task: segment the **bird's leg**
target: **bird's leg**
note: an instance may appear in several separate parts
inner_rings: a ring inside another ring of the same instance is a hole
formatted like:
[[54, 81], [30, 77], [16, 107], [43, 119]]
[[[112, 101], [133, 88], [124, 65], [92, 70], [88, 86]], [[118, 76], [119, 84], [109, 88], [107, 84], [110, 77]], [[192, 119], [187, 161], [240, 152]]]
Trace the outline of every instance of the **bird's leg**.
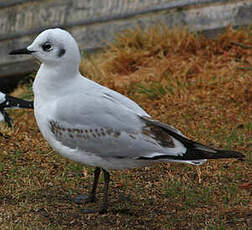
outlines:
[[0, 113], [1, 111], [4, 117], [4, 119], [10, 129], [12, 127], [11, 120], [11, 119], [8, 113], [4, 110], [0, 110]]
[[[107, 212], [108, 198], [108, 191], [110, 178], [110, 174], [105, 170], [103, 168], [104, 178], [104, 193], [103, 202], [99, 210], [99, 213], [102, 214], [106, 213]], [[98, 182], [98, 180], [100, 172], [100, 168], [96, 168], [95, 173], [95, 177], [94, 182], [90, 195], [88, 196], [88, 200], [91, 201], [95, 201], [95, 194]], [[82, 209], [81, 212], [85, 214], [96, 213], [97, 211], [98, 210], [86, 209]]]
[[97, 167], [94, 172], [94, 180], [91, 192], [90, 192], [89, 196], [88, 200], [89, 198], [89, 202], [95, 202], [96, 200], [96, 191], [98, 183], [100, 173], [101, 169]]
[[89, 195], [88, 196], [84, 195], [79, 195], [74, 198], [74, 202], [79, 204], [84, 203], [95, 202], [96, 200], [96, 191], [98, 183], [100, 173], [101, 169], [97, 167], [94, 172], [94, 181], [92, 187], [92, 189]]
[[99, 213], [102, 214], [107, 212], [108, 200], [108, 190], [109, 186], [110, 176], [109, 172], [107, 172], [107, 171], [103, 169], [104, 177], [104, 193], [103, 202], [99, 210]]

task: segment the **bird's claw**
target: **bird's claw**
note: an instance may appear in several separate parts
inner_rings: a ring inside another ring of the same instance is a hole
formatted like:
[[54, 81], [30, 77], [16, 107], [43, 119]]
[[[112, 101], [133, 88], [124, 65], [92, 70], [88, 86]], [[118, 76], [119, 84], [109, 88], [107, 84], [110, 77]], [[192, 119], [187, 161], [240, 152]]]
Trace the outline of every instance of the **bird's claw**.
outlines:
[[77, 204], [83, 204], [96, 202], [96, 200], [95, 196], [89, 195], [90, 196], [86, 195], [77, 195], [77, 196], [73, 198], [73, 202], [75, 202]]

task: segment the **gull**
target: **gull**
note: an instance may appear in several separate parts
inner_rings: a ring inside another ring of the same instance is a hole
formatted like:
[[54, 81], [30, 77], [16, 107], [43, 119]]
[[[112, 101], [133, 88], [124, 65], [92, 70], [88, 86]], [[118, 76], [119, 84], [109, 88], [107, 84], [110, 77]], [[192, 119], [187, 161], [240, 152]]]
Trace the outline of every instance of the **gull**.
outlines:
[[[54, 150], [63, 156], [77, 162], [95, 167], [93, 185], [89, 196], [80, 198], [86, 198], [85, 202], [94, 202], [96, 198], [96, 190], [100, 173], [102, 170], [104, 175], [104, 192], [103, 201], [98, 211], [101, 214], [107, 212], [108, 204], [108, 192], [110, 177], [110, 170], [120, 170], [128, 168], [142, 167], [161, 162], [179, 162], [197, 165], [205, 163], [208, 159], [231, 158], [244, 158], [243, 154], [238, 152], [226, 150], [218, 150], [193, 141], [184, 136], [180, 131], [173, 127], [154, 119], [132, 100], [121, 94], [86, 78], [80, 74], [79, 69], [81, 58], [78, 44], [70, 33], [58, 28], [43, 30], [27, 48], [10, 51], [10, 55], [23, 54], [30, 54], [39, 60], [41, 64], [33, 84], [34, 100], [34, 111], [37, 124], [42, 134]], [[97, 210], [86, 210], [92, 212]]]
[[6, 110], [7, 109], [27, 108], [33, 109], [33, 101], [29, 101], [14, 97], [10, 96], [5, 94], [0, 91], [0, 122], [3, 121], [5, 121], [9, 127], [12, 127], [11, 120], [10, 116], [9, 115]]

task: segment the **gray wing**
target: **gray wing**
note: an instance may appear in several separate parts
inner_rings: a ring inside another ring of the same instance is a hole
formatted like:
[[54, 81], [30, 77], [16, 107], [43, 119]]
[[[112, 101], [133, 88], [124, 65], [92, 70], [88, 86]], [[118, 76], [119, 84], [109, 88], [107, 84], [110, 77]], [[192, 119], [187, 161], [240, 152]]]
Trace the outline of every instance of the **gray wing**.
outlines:
[[96, 93], [96, 97], [88, 94], [78, 95], [71, 95], [71, 97], [64, 97], [58, 100], [55, 115], [50, 121], [50, 128], [56, 139], [66, 146], [71, 148], [94, 153], [102, 157], [129, 158], [136, 158], [158, 154], [163, 154], [180, 155], [185, 152], [185, 148], [179, 143], [162, 130], [151, 127], [138, 116], [149, 116], [137, 104], [122, 95], [115, 94], [108, 91], [100, 94]]

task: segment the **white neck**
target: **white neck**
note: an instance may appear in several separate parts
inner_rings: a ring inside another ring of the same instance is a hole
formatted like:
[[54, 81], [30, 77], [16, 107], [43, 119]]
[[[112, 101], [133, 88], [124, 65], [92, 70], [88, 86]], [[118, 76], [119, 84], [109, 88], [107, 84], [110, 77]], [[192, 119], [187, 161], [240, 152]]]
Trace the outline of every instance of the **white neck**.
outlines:
[[68, 90], [70, 85], [73, 83], [75, 78], [79, 78], [81, 76], [78, 69], [68, 68], [64, 68], [64, 66], [53, 66], [42, 64], [41, 65], [37, 73], [34, 83], [33, 82], [34, 102], [35, 104], [40, 103], [38, 104], [53, 101], [53, 99], [55, 99], [60, 95], [64, 95], [64, 93]]

